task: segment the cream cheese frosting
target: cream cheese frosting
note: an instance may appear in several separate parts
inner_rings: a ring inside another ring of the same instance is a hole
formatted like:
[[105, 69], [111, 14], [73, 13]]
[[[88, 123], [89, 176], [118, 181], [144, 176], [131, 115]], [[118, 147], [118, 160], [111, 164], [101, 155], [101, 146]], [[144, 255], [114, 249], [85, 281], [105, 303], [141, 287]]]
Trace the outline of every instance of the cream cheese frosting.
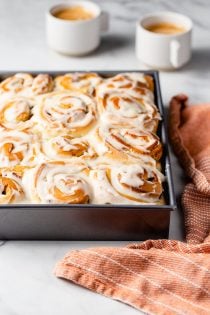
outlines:
[[160, 163], [162, 152], [161, 142], [156, 133], [161, 116], [155, 104], [153, 80], [151, 76], [136, 72], [125, 72], [112, 77], [104, 78], [95, 73], [69, 73], [53, 78], [47, 74], [39, 74], [35, 77], [26, 73], [18, 73], [0, 82], [0, 203], [17, 203], [88, 204], [163, 204], [163, 189], [162, 184], [164, 177], [160, 170]]

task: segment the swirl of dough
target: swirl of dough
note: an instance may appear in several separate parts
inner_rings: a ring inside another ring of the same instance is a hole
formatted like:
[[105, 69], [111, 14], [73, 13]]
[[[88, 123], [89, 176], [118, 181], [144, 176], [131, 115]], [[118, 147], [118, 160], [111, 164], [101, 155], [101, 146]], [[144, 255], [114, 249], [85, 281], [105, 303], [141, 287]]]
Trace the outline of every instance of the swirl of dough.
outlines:
[[38, 106], [34, 107], [34, 114], [33, 119], [37, 124], [41, 131], [49, 135], [55, 135], [66, 134], [71, 135], [75, 137], [79, 137], [86, 134], [93, 126], [96, 121], [96, 108], [95, 101], [90, 96], [76, 92], [53, 92], [44, 96]]
[[122, 73], [114, 77], [117, 78], [122, 77], [125, 79], [123, 80], [127, 80], [138, 83], [137, 84], [137, 87], [139, 87], [151, 90], [153, 93], [154, 91], [154, 82], [152, 76], [150, 75], [145, 74], [137, 72], [129, 72], [125, 73]]
[[20, 171], [16, 172], [14, 167], [14, 170], [5, 168], [6, 169], [2, 168], [1, 170], [0, 168], [0, 204], [16, 203], [21, 201], [24, 197], [24, 193], [23, 188], [21, 182], [22, 170], [20, 175]]
[[156, 168], [144, 166], [137, 164], [120, 164], [116, 165], [112, 164], [104, 164], [90, 171], [90, 178], [93, 183], [94, 190], [94, 194], [93, 203], [99, 204], [100, 203], [109, 203], [118, 204], [122, 203], [126, 204], [134, 204], [138, 203], [153, 204], [162, 203], [163, 201], [161, 198], [163, 190], [162, 186], [163, 176]]
[[62, 159], [67, 160], [71, 158], [78, 158], [87, 159], [96, 158], [97, 156], [96, 152], [95, 151], [90, 145], [87, 140], [85, 140], [78, 138], [72, 138], [71, 136], [67, 135], [62, 135], [64, 136], [59, 136], [48, 139], [43, 142], [43, 150], [45, 155], [54, 160]]
[[31, 86], [33, 81], [33, 77], [29, 74], [25, 73], [18, 73], [8, 78], [7, 78], [0, 83], [0, 94], [6, 93], [10, 93], [8, 92], [15, 94], [21, 92], [22, 90]]
[[5, 167], [17, 165], [31, 166], [35, 164], [39, 160], [40, 146], [39, 140], [37, 135], [33, 135], [29, 133], [15, 130], [5, 131], [1, 132], [0, 137], [0, 163], [1, 167]]
[[103, 98], [98, 99], [98, 103], [101, 114], [101, 119], [103, 123], [110, 124], [114, 126], [123, 127], [136, 127], [153, 132], [157, 132], [158, 125], [160, 118], [159, 112], [154, 104], [148, 101], [134, 99], [131, 97], [118, 92], [110, 94], [106, 94]]
[[131, 95], [135, 96], [140, 95], [149, 98], [153, 101], [154, 97], [153, 93], [154, 87], [153, 78], [150, 76], [138, 73], [120, 73], [122, 74], [117, 74], [116, 76], [106, 79], [99, 85], [99, 89], [106, 90], [106, 91], [117, 90], [121, 92], [125, 92], [130, 94]]
[[54, 83], [52, 77], [47, 74], [40, 74], [33, 78], [34, 77], [30, 74], [26, 73], [18, 73], [13, 76], [9, 77], [0, 83], [0, 93], [1, 99], [6, 99], [12, 96], [20, 96], [31, 97], [42, 94], [48, 93], [52, 91], [54, 87]]
[[34, 95], [39, 95], [51, 92], [53, 90], [54, 86], [53, 80], [51, 76], [47, 74], [38, 74], [33, 80], [32, 87], [32, 91]]
[[[159, 138], [155, 135], [149, 132], [138, 129], [116, 128], [111, 127], [113, 126], [100, 126], [96, 131], [96, 139], [100, 141], [107, 148], [104, 151], [105, 155], [110, 158], [119, 159], [124, 157], [127, 158], [132, 157], [137, 159], [141, 159], [144, 163], [153, 165], [153, 166], [157, 165], [155, 161], [159, 161], [162, 155], [162, 146]], [[96, 146], [96, 150], [101, 150], [100, 146]]]
[[102, 79], [98, 74], [94, 73], [86, 72], [88, 73], [68, 73], [64, 75], [56, 77], [55, 80], [55, 89], [58, 90], [65, 90], [76, 91], [87, 94], [93, 95], [95, 90], [95, 89], [102, 80]]
[[88, 183], [88, 177], [89, 169], [83, 164], [76, 163], [72, 164], [59, 161], [44, 163], [38, 165], [33, 169], [26, 173], [23, 179], [24, 184], [28, 189], [28, 194], [33, 202], [37, 203], [68, 204], [85, 204], [90, 202], [91, 196], [91, 191], [90, 186]]
[[160, 115], [157, 108], [154, 104], [153, 97], [153, 92], [148, 88], [146, 84], [139, 81], [134, 81], [125, 75], [117, 75], [116, 77], [108, 79], [103, 83], [99, 85], [96, 91], [96, 97], [100, 113], [102, 114], [102, 120], [107, 123], [114, 125], [128, 127], [137, 126], [150, 131], [156, 132]]
[[32, 109], [34, 105], [34, 101], [32, 99], [21, 97], [14, 97], [0, 104], [0, 125], [5, 128], [8, 129], [24, 130], [30, 128], [32, 125], [31, 116], [32, 118]]

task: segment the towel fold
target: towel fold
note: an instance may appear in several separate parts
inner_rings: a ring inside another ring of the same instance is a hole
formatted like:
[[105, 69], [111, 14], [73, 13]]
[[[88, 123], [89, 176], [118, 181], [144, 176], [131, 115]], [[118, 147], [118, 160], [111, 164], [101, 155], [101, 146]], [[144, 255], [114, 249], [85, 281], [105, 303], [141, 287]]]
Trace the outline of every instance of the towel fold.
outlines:
[[194, 244], [203, 242], [207, 238], [209, 237], [210, 229], [210, 104], [203, 104], [195, 106], [187, 106], [188, 97], [184, 95], [179, 95], [172, 98], [170, 105], [169, 126], [169, 134], [174, 150], [191, 181], [185, 188], [182, 197], [182, 203], [184, 211], [186, 238], [187, 242]]
[[132, 244], [123, 248], [93, 248], [69, 252], [55, 267], [55, 276], [70, 280], [93, 291], [126, 303], [149, 314], [168, 315], [210, 315], [210, 309], [210, 122], [210, 104], [195, 106], [187, 106], [187, 98], [184, 94], [173, 97], [170, 104], [169, 125], [171, 142], [175, 151], [189, 178], [190, 182], [186, 185], [182, 198], [185, 221], [187, 243], [171, 240], [151, 240], [138, 244]]

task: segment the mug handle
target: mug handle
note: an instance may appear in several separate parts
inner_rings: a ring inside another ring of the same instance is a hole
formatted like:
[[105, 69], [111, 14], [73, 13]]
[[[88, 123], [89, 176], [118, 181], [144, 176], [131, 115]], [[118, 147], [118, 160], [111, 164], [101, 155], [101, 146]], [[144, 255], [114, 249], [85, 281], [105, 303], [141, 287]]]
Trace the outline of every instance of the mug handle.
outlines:
[[108, 12], [104, 11], [101, 12], [100, 20], [101, 26], [100, 25], [101, 32], [107, 32], [109, 28], [109, 16]]
[[172, 40], [170, 44], [170, 61], [172, 65], [175, 68], [179, 68], [177, 67], [181, 66], [181, 62], [180, 58], [181, 54], [180, 55], [181, 44], [176, 40]]

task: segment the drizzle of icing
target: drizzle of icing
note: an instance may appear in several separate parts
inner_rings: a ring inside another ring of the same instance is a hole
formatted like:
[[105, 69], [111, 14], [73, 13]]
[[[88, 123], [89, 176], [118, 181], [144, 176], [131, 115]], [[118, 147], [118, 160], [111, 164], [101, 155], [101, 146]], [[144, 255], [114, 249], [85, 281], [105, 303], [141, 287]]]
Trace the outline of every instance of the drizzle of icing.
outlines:
[[63, 90], [76, 91], [89, 94], [91, 95], [94, 93], [95, 89], [100, 82], [101, 84], [102, 78], [95, 73], [91, 73], [87, 72], [88, 73], [68, 73], [62, 76], [58, 76], [55, 80], [55, 90], [61, 91]]
[[30, 128], [32, 125], [31, 117], [32, 115], [32, 109], [34, 105], [34, 100], [32, 99], [27, 98], [23, 97], [14, 97], [0, 104], [0, 125], [7, 129], [24, 130]]
[[41, 164], [32, 169], [26, 173], [23, 179], [24, 186], [28, 188], [27, 193], [31, 200], [36, 203], [67, 203], [71, 204], [74, 203], [88, 203], [91, 197], [91, 189], [88, 183], [87, 178], [87, 174], [88, 170], [85, 164], [73, 164], [61, 162], [55, 161], [57, 162], [50, 162]]
[[34, 106], [34, 112], [33, 121], [37, 123], [38, 128], [41, 132], [45, 132], [49, 134], [58, 135], [61, 133], [72, 134], [77, 134], [80, 136], [88, 131], [92, 126], [96, 119], [96, 105], [94, 99], [87, 95], [76, 92], [55, 92], [45, 96], [35, 108]]
[[[161, 156], [161, 145], [159, 139], [151, 133], [156, 131], [160, 115], [154, 103], [153, 84], [151, 77], [136, 73], [122, 73], [112, 78], [104, 79], [93, 73], [73, 73], [58, 77], [53, 81], [49, 75], [41, 74], [34, 78], [29, 74], [19, 73], [7, 79], [0, 83], [0, 160], [1, 166], [12, 168], [2, 170], [2, 175], [14, 182], [14, 188], [10, 200], [3, 202], [28, 203], [32, 202], [43, 203], [80, 203], [145, 204], [160, 203], [162, 188], [163, 175], [157, 170], [157, 162]], [[115, 159], [111, 158], [115, 151], [128, 155], [128, 160], [122, 160], [118, 155]], [[14, 170], [15, 166], [24, 167], [23, 175], [19, 176]], [[0, 196], [5, 194], [4, 184], [0, 181]]]

